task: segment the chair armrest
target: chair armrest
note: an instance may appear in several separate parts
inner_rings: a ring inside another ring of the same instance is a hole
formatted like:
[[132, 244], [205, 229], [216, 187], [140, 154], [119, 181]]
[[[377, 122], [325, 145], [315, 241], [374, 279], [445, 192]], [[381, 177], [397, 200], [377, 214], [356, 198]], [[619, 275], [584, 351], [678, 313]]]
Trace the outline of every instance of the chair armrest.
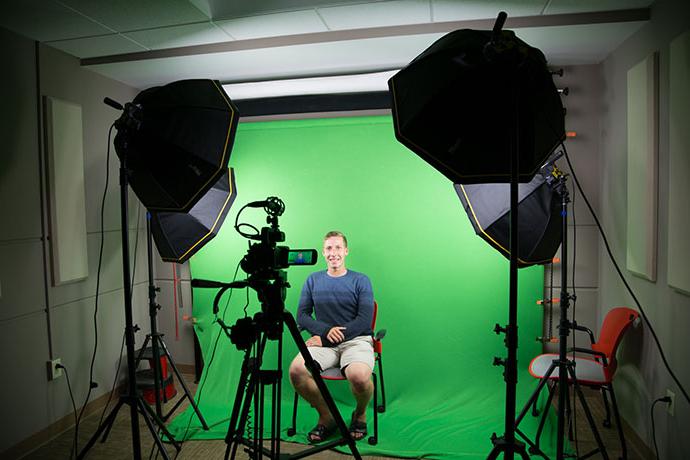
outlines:
[[588, 333], [590, 339], [590, 343], [593, 344], [595, 343], [594, 335], [592, 330], [584, 326], [580, 326], [575, 322], [572, 323], [572, 328], [575, 330], [583, 331]]
[[378, 341], [384, 338], [386, 334], [387, 330], [385, 329], [381, 329], [383, 330], [379, 330], [375, 335], [373, 339]]
[[607, 358], [605, 353], [585, 348], [575, 347], [576, 348], [571, 348], [567, 351], [570, 352], [575, 351], [577, 352], [594, 355], [598, 357], [602, 358], [604, 366], [608, 366], [608, 363]]

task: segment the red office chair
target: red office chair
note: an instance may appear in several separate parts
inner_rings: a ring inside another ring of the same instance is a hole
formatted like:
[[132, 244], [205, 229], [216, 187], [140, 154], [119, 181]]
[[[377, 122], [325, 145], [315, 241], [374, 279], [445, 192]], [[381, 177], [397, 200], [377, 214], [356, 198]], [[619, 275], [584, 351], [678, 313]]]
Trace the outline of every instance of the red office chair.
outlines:
[[[610, 393], [613, 406], [615, 419], [622, 449], [622, 458], [627, 458], [626, 447], [612, 381], [617, 367], [616, 352], [624, 334], [639, 317], [639, 312], [626, 307], [615, 307], [606, 314], [600, 333], [599, 341], [595, 342], [593, 331], [588, 328], [574, 324], [572, 328], [589, 333], [591, 344], [591, 349], [577, 347], [569, 350], [585, 354], [593, 355], [593, 359], [579, 356], [574, 358], [575, 362], [576, 377], [579, 384], [601, 390], [606, 412], [606, 418], [602, 424], [606, 427], [611, 427], [610, 413], [607, 392]], [[558, 359], [558, 354], [543, 354], [534, 358], [529, 366], [529, 372], [534, 378], [542, 379], [553, 361]], [[549, 390], [549, 404], [553, 396], [553, 392], [557, 385], [552, 385]], [[559, 378], [557, 371], [548, 378], [552, 381], [557, 382]], [[541, 423], [537, 436], [537, 445], [541, 430]], [[570, 376], [568, 381], [572, 383]]]
[[[378, 443], [378, 413], [384, 413], [386, 408], [384, 382], [382, 360], [382, 341], [387, 331], [383, 329], [373, 335], [373, 344], [375, 356], [375, 364], [378, 368], [378, 379], [380, 379], [381, 404], [378, 404], [378, 388], [376, 372], [372, 372], [372, 376], [374, 387], [373, 397], [374, 417], [374, 434], [368, 438], [369, 444], [374, 445]], [[332, 367], [321, 371], [321, 377], [325, 380], [346, 380], [339, 367]], [[292, 425], [287, 431], [288, 436], [293, 436], [296, 432], [296, 428], [297, 408], [299, 400], [299, 395], [295, 391], [292, 421]], [[371, 327], [372, 331], [375, 331], [378, 309], [378, 304], [374, 301], [374, 310]]]

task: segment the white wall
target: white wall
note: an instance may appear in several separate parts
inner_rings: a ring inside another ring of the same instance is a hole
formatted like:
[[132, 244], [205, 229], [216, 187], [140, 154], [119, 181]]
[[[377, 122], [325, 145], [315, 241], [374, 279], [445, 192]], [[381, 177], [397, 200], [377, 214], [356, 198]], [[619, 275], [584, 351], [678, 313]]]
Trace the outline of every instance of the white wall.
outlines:
[[[2, 257], [0, 268], [0, 361], [6, 365], [0, 384], [3, 412], [0, 416], [0, 454], [72, 412], [65, 378], [47, 381], [46, 361], [52, 358], [61, 358], [69, 373], [77, 404], [81, 406], [87, 391], [89, 367], [94, 341], [93, 323], [97, 265], [100, 240], [100, 204], [105, 181], [105, 164], [108, 128], [119, 113], [101, 103], [104, 95], [124, 102], [131, 100], [139, 91], [80, 68], [78, 60], [54, 49], [40, 46], [37, 60], [34, 42], [0, 28], [4, 64], [0, 96], [0, 121], [2, 144], [0, 158], [0, 250]], [[89, 274], [87, 280], [55, 287], [50, 286], [50, 266], [44, 263], [43, 243], [45, 235], [42, 226], [40, 129], [37, 103], [44, 94], [80, 104], [83, 111], [83, 134]], [[92, 394], [92, 400], [110, 390], [116, 369], [124, 326], [117, 156], [112, 151], [110, 161], [110, 182], [105, 211], [105, 240], [101, 276], [98, 321], [98, 352], [95, 365], [94, 379], [99, 385]], [[146, 306], [146, 270], [145, 247], [143, 237], [138, 248], [135, 295], [135, 321], [143, 328], [137, 335], [137, 343], [141, 343], [148, 328], [148, 310]], [[130, 219], [132, 251], [134, 247], [137, 201], [130, 193], [132, 214]], [[44, 271], [47, 267], [48, 285], [44, 284]], [[37, 62], [41, 74], [37, 78]], [[143, 217], [139, 225], [144, 228]]]
[[[625, 42], [603, 62], [604, 89], [602, 98], [601, 149], [601, 218], [616, 258], [648, 316], [664, 349], [670, 365], [686, 389], [690, 389], [690, 367], [687, 355], [690, 345], [690, 297], [669, 288], [667, 268], [668, 248], [667, 244], [669, 153], [669, 43], [679, 34], [690, 27], [690, 3], [683, 0], [660, 0], [652, 6], [650, 22]], [[627, 95], [626, 80], [627, 70], [655, 51], [659, 51], [659, 128], [658, 275], [656, 283], [632, 275], [625, 269], [627, 202], [627, 136], [626, 115]], [[676, 395], [676, 417], [669, 416], [663, 407], [657, 406], [655, 422], [660, 458], [669, 459], [687, 458], [687, 453], [690, 449], [690, 438], [687, 434], [690, 423], [690, 405], [685, 401], [663, 365], [648, 327], [644, 325], [627, 336], [619, 353], [620, 363], [615, 385], [623, 417], [629, 422], [648, 446], [653, 446], [651, 435], [650, 406], [653, 400], [666, 395], [666, 389], [670, 388]], [[604, 248], [600, 245], [599, 258], [600, 307], [599, 316], [600, 321], [608, 310], [619, 305], [635, 306], [609, 261]]]

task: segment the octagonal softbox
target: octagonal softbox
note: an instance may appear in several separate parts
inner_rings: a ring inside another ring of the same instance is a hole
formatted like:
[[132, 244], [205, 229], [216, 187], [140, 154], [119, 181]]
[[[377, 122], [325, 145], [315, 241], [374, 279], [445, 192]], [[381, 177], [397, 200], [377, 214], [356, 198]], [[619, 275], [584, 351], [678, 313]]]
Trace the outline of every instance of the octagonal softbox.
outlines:
[[463, 29], [452, 32], [439, 39], [389, 80], [395, 135], [399, 141], [455, 183], [493, 183], [510, 181], [510, 154], [517, 153], [519, 164], [519, 182], [529, 182], [550, 153], [565, 137], [563, 106], [542, 52], [517, 38], [512, 31], [497, 31], [498, 39], [489, 31]]
[[187, 212], [214, 186], [226, 171], [239, 118], [239, 113], [217, 80], [180, 80], [160, 87], [149, 88], [137, 95], [133, 102], [125, 106], [125, 112], [116, 125], [118, 132], [115, 138], [116, 151], [129, 173], [129, 184], [143, 205], [151, 211]]
[[187, 260], [210, 240], [216, 236], [223, 222], [237, 195], [234, 172], [232, 168], [226, 170], [221, 177], [188, 212], [159, 212], [151, 211], [151, 232], [160, 256], [164, 261], [182, 263]]

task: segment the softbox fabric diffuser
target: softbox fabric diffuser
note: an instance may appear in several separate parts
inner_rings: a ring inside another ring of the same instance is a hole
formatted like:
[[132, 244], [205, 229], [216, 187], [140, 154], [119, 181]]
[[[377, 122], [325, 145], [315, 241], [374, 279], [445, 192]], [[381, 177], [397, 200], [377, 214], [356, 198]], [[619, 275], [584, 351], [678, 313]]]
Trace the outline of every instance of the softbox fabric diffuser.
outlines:
[[[529, 183], [518, 185], [518, 267], [523, 267], [550, 262], [558, 249], [562, 239], [562, 222], [560, 213], [561, 205], [559, 195], [554, 192], [541, 174], [537, 174]], [[476, 233], [508, 259], [510, 255], [510, 184], [495, 184], [453, 185]]]
[[181, 80], [159, 87], [150, 88], [138, 94], [132, 103], [125, 108], [139, 123], [120, 123], [115, 141], [116, 150], [121, 159], [126, 155], [126, 166], [130, 173], [129, 180], [130, 185], [144, 206], [151, 211], [187, 211], [216, 183], [226, 170], [239, 118], [239, 113], [217, 80]]
[[563, 106], [542, 52], [517, 38], [512, 31], [502, 31], [498, 43], [491, 42], [492, 32], [464, 29], [452, 32], [439, 39], [389, 80], [395, 135], [399, 141], [455, 183], [493, 183], [510, 182], [510, 154], [517, 151], [519, 164], [519, 182], [529, 182], [556, 145], [565, 137]]
[[231, 168], [226, 170], [221, 177], [192, 208], [188, 213], [180, 212], [151, 212], [151, 228], [154, 241], [161, 257], [164, 261], [171, 262], [183, 263], [211, 239], [216, 236], [225, 218], [237, 195], [234, 172]]

